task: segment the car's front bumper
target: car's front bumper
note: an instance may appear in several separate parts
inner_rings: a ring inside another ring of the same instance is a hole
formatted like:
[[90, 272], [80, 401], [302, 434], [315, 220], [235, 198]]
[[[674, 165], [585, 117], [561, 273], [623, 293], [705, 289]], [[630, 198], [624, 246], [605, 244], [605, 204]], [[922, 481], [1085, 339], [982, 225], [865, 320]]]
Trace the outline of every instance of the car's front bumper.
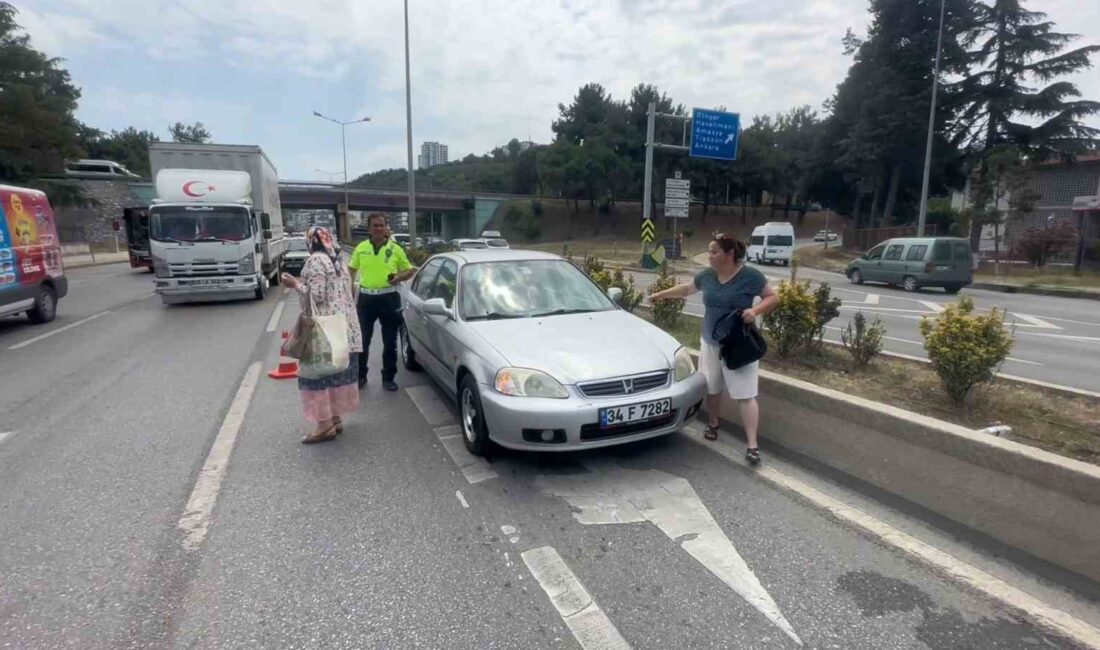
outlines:
[[261, 280], [259, 275], [244, 276], [156, 278], [155, 283], [155, 291], [167, 303], [227, 301], [247, 299], [255, 296]]
[[[643, 440], [675, 432], [699, 410], [706, 391], [705, 378], [697, 372], [686, 380], [671, 383], [664, 388], [637, 394], [607, 398], [583, 398], [573, 387], [569, 387], [570, 397], [566, 399], [548, 399], [505, 396], [486, 385], [480, 386], [482, 405], [490, 436], [495, 443], [510, 449], [534, 451], [573, 451], [597, 448]], [[630, 405], [671, 398], [672, 416], [615, 430], [603, 431], [599, 429], [599, 412], [601, 408]], [[550, 431], [557, 442], [540, 442], [540, 433]]]

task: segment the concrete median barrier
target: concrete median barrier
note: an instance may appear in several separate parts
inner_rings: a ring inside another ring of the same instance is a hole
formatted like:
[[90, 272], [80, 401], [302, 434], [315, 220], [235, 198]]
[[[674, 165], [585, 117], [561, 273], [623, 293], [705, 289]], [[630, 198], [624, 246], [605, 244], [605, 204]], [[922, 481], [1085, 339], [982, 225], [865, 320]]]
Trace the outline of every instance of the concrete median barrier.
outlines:
[[[870, 485], [1070, 573], [1086, 578], [1092, 588], [1100, 582], [1100, 468], [953, 424], [763, 370], [760, 374], [761, 435], [766, 446], [773, 445]], [[739, 423], [736, 405], [725, 399], [721, 418], [733, 423]]]

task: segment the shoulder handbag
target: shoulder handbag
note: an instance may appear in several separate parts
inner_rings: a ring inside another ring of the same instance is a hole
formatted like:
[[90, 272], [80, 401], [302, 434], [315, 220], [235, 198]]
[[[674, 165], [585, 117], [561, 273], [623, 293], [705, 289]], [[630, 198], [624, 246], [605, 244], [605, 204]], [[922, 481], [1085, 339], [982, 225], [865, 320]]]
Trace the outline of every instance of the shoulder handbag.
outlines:
[[[742, 310], [738, 309], [723, 316], [716, 322], [712, 332], [712, 337], [719, 342], [720, 350], [720, 355], [727, 367], [732, 370], [746, 366], [763, 358], [767, 351], [767, 344], [763, 335], [753, 323], [745, 323], [742, 318]], [[728, 319], [733, 319], [728, 332], [724, 337], [718, 338], [719, 327]]]
[[330, 315], [317, 315], [312, 295], [309, 295], [309, 312], [301, 314], [294, 333], [287, 344], [287, 353], [298, 353], [299, 365], [299, 376], [309, 379], [319, 379], [347, 370], [350, 360], [347, 332], [348, 325], [346, 316], [341, 312]]

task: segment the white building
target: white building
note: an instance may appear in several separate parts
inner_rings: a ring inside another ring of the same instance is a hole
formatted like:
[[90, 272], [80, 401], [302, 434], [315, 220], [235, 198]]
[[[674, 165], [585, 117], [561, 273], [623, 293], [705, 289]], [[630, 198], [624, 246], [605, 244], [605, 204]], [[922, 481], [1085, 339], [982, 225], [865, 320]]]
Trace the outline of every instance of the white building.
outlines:
[[421, 152], [418, 158], [418, 168], [423, 169], [429, 168], [438, 165], [448, 163], [448, 149], [447, 145], [436, 142], [423, 142], [421, 148]]

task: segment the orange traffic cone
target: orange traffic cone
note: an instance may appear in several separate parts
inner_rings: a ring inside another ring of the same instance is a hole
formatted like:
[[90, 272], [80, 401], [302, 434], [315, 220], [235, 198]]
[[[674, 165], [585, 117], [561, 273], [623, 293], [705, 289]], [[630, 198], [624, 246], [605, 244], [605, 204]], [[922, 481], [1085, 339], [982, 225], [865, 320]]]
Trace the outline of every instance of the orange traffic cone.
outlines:
[[298, 360], [285, 356], [283, 351], [289, 339], [289, 332], [284, 330], [281, 335], [282, 341], [280, 348], [280, 361], [277, 369], [269, 372], [269, 377], [276, 379], [296, 378], [298, 375]]

